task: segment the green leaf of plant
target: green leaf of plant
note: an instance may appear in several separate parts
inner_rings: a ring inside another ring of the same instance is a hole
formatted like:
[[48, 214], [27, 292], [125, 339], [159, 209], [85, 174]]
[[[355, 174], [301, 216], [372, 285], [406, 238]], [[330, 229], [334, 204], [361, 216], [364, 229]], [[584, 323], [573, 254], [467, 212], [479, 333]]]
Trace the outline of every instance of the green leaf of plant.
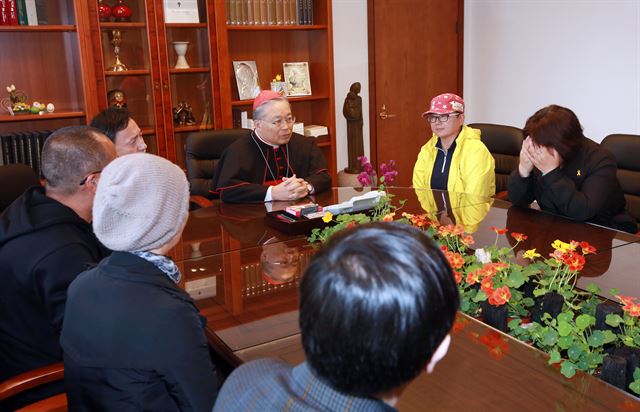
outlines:
[[570, 323], [572, 322], [574, 317], [574, 313], [571, 311], [567, 311], [560, 313], [557, 317], [558, 322], [563, 322]]
[[550, 352], [549, 353], [550, 357], [548, 363], [551, 364], [559, 363], [562, 359], [560, 354], [558, 350], [557, 352], [555, 349]]
[[583, 345], [578, 344], [574, 344], [567, 350], [567, 354], [570, 360], [576, 360], [580, 358], [580, 356], [584, 351]]
[[560, 336], [568, 336], [572, 331], [572, 325], [567, 322], [563, 320], [559, 320], [558, 323], [558, 332]]
[[570, 378], [574, 376], [576, 372], [576, 365], [573, 363], [569, 361], [564, 361], [562, 364], [561, 368], [561, 372], [565, 377]]
[[601, 290], [595, 283], [591, 283], [586, 286], [586, 291], [587, 291], [593, 294], [598, 294], [602, 291]]
[[609, 330], [605, 330], [607, 331], [602, 331], [603, 337], [603, 343], [606, 344], [614, 342], [617, 338], [616, 334]]
[[574, 336], [563, 336], [565, 337], [560, 337], [558, 340], [557, 346], [561, 349], [566, 350], [573, 345], [574, 340]]
[[582, 331], [592, 325], [595, 325], [595, 318], [589, 315], [583, 314], [577, 317], [575, 322], [578, 329], [578, 330]]
[[636, 380], [640, 380], [640, 368], [636, 367], [633, 373], [633, 379]]
[[620, 315], [616, 314], [608, 314], [605, 319], [605, 323], [610, 326], [614, 327], [618, 327], [624, 321], [622, 317]]
[[614, 296], [620, 294], [620, 291], [616, 288], [611, 288], [609, 291], [610, 294]]
[[514, 288], [518, 288], [524, 284], [527, 279], [526, 278], [523, 274], [521, 270], [517, 270], [510, 272], [507, 278], [505, 283], [510, 287]]
[[587, 339], [587, 343], [592, 347], [601, 347], [604, 343], [605, 339], [604, 338], [604, 333], [599, 330], [595, 330]]
[[472, 299], [472, 301], [477, 303], [483, 301], [487, 300], [487, 297], [484, 291], [481, 290], [477, 292], [477, 293]]
[[636, 380], [632, 382], [631, 382], [629, 386], [629, 389], [635, 393], [638, 394], [640, 394], [640, 381]]
[[548, 329], [543, 333], [542, 338], [542, 345], [551, 347], [555, 345], [557, 341], [558, 337], [558, 333], [554, 330], [552, 329]]

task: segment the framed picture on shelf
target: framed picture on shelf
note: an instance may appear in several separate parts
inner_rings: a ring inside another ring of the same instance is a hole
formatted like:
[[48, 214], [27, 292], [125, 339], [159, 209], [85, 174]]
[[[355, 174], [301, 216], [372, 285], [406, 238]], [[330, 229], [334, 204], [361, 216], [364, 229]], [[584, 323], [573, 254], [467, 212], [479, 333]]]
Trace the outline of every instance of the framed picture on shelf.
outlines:
[[260, 88], [258, 74], [255, 61], [234, 61], [233, 64], [238, 90], [239, 98], [242, 100], [253, 99], [259, 94], [261, 90]]
[[285, 91], [287, 96], [304, 96], [312, 94], [309, 73], [308, 62], [293, 62], [289, 63], [283, 63], [283, 67], [285, 84]]
[[164, 19], [165, 23], [200, 23], [198, 8], [198, 0], [164, 0]]

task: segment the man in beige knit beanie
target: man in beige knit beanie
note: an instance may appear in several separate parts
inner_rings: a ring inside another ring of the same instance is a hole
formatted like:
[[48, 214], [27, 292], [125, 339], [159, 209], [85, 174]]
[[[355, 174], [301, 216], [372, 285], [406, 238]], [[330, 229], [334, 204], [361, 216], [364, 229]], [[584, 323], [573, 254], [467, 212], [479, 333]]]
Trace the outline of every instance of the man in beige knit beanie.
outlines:
[[115, 252], [97, 266], [79, 275], [69, 288], [61, 341], [64, 352], [65, 382], [70, 410], [181, 410], [210, 411], [216, 398], [218, 383], [210, 356], [204, 330], [205, 322], [189, 295], [178, 286], [181, 276], [178, 266], [166, 255], [179, 240], [188, 215], [188, 183], [182, 170], [167, 160], [151, 154], [137, 153], [117, 158], [103, 170], [97, 190], [93, 211], [93, 227], [98, 239]]

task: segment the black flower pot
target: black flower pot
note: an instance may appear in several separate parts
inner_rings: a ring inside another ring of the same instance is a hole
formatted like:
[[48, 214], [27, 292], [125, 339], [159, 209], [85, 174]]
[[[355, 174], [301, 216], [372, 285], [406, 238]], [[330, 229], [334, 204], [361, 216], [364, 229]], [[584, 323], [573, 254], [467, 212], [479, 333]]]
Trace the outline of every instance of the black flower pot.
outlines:
[[621, 346], [623, 347], [616, 348], [612, 355], [618, 356], [626, 360], [626, 365], [625, 384], [624, 389], [628, 392], [632, 393], [637, 396], [635, 393], [631, 392], [628, 388], [629, 384], [633, 381], [633, 374], [636, 368], [640, 366], [640, 349], [632, 347], [626, 346]]
[[497, 307], [490, 304], [486, 301], [481, 303], [482, 313], [483, 322], [501, 331], [506, 332], [508, 331], [507, 322], [507, 316], [508, 312], [507, 309], [507, 305], [497, 306]]
[[620, 356], [612, 355], [608, 355], [604, 358], [600, 378], [604, 381], [621, 389], [625, 390], [627, 386], [627, 360]]
[[620, 327], [613, 327], [606, 324], [606, 316], [610, 314], [617, 314], [623, 317], [623, 311], [620, 305], [616, 303], [612, 302], [604, 302], [597, 305], [596, 308], [595, 318], [596, 318], [595, 328], [598, 330], [609, 330], [615, 333], [620, 333], [621, 329]]
[[524, 298], [532, 298], [534, 297], [533, 292], [537, 286], [537, 284], [530, 280], [526, 282], [519, 288], [518, 288], [522, 293]]
[[562, 311], [564, 300], [563, 296], [555, 292], [549, 292], [535, 299], [535, 303], [531, 311], [532, 321], [540, 323], [544, 313], [549, 313], [552, 318], [556, 318]]

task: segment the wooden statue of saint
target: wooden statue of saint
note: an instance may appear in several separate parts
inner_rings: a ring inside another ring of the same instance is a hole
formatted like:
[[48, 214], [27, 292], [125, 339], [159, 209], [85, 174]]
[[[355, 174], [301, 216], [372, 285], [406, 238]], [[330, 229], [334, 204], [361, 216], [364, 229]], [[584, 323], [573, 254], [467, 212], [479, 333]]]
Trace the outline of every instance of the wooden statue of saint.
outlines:
[[361, 90], [361, 84], [358, 82], [352, 84], [344, 102], [343, 110], [343, 114], [347, 122], [348, 159], [348, 167], [344, 169], [346, 173], [356, 174], [360, 173], [361, 169], [360, 163], [357, 158], [364, 155], [363, 136], [363, 126], [362, 99], [358, 94]]

